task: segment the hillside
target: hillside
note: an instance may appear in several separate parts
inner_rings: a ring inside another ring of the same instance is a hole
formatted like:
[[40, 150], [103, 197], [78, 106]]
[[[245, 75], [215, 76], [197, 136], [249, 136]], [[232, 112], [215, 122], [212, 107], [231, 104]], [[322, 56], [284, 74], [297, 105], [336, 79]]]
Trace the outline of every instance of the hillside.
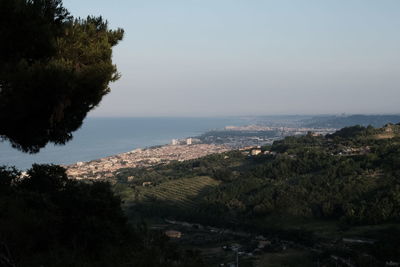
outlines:
[[[323, 136], [308, 135], [300, 137], [288, 137], [269, 146], [261, 147], [261, 153], [251, 153], [251, 150], [243, 151], [233, 151], [217, 155], [212, 155], [199, 159], [142, 169], [128, 169], [120, 170], [117, 177], [116, 189], [125, 200], [128, 212], [132, 217], [168, 218], [232, 229], [238, 229], [286, 239], [335, 255], [348, 256], [354, 264], [363, 261], [360, 257], [365, 254], [378, 266], [387, 260], [400, 261], [400, 242], [392, 237], [400, 234], [400, 148], [399, 125], [388, 125], [383, 128], [378, 128], [357, 126], [345, 128], [331, 135]], [[356, 237], [373, 242], [355, 246], [343, 240], [352, 240]], [[330, 261], [319, 254], [320, 260]]]
[[400, 115], [363, 115], [359, 115], [337, 116], [328, 115], [330, 116], [321, 116], [309, 118], [302, 120], [301, 122], [304, 126], [308, 127], [335, 128], [339, 129], [345, 127], [349, 127], [355, 125], [361, 125], [365, 127], [370, 125], [374, 127], [381, 127], [388, 123], [398, 123], [400, 120]]
[[165, 182], [157, 186], [152, 186], [149, 184], [148, 186], [136, 187], [134, 195], [136, 201], [141, 203], [147, 207], [144, 209], [150, 209], [156, 202], [159, 205], [163, 205], [170, 208], [180, 209], [184, 210], [194, 208], [196, 205], [196, 201], [207, 194], [213, 188], [217, 186], [221, 182], [206, 176], [202, 176], [198, 177], [177, 179]]

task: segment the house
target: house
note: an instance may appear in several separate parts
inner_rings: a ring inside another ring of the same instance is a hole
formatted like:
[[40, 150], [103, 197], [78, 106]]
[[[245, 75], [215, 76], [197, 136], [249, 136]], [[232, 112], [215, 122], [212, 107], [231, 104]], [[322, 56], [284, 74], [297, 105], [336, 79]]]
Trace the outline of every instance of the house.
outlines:
[[171, 144], [174, 145], [178, 145], [179, 143], [180, 142], [176, 139], [172, 139]]
[[165, 235], [169, 237], [170, 238], [181, 238], [182, 234], [180, 231], [172, 230], [167, 230], [166, 232], [165, 230]]
[[143, 182], [142, 185], [144, 187], [153, 185], [152, 184], [152, 182], [148, 181], [147, 182]]
[[251, 153], [249, 153], [253, 156], [255, 156], [262, 153], [261, 149], [255, 149], [251, 150]]

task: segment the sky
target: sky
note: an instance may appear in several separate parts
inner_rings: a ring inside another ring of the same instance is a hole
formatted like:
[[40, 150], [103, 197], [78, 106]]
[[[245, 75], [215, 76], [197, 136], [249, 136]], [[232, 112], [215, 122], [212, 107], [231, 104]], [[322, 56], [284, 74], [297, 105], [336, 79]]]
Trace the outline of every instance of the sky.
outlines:
[[120, 80], [110, 85], [112, 90], [89, 116], [96, 117], [193, 116], [237, 116], [241, 115], [375, 113], [400, 113], [400, 0], [212, 0], [84, 0], [64, 0], [64, 6], [76, 17], [85, 17], [89, 15], [101, 15], [109, 21], [111, 28], [122, 27], [125, 31], [125, 38], [114, 50], [113, 60], [122, 75]]

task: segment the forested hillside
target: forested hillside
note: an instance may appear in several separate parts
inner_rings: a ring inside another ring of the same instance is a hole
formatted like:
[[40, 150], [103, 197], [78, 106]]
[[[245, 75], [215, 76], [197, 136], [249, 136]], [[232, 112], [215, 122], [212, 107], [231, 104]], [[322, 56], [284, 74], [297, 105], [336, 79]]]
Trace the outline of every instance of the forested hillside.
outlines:
[[[382, 128], [356, 126], [345, 128], [331, 135], [317, 136], [311, 133], [302, 137], [288, 137], [269, 146], [262, 147], [259, 155], [252, 155], [251, 151], [232, 151], [227, 153], [184, 162], [158, 166], [148, 169], [123, 169], [117, 175], [118, 182], [115, 187], [124, 198], [131, 216], [164, 217], [220, 226], [258, 231], [275, 231], [287, 236], [288, 229], [301, 230], [291, 236], [305, 242], [311, 243], [325, 234], [306, 227], [312, 223], [321, 222], [333, 226], [333, 230], [325, 235], [335, 235], [348, 229], [355, 229], [368, 225], [393, 227], [388, 230], [384, 227], [379, 230], [360, 233], [362, 237], [377, 238], [386, 244], [392, 244], [374, 250], [374, 256], [382, 260], [386, 257], [399, 260], [399, 241], [392, 240], [387, 233], [399, 234], [400, 208], [400, 125], [389, 124]], [[199, 185], [199, 177], [207, 177], [208, 185], [203, 191]]]

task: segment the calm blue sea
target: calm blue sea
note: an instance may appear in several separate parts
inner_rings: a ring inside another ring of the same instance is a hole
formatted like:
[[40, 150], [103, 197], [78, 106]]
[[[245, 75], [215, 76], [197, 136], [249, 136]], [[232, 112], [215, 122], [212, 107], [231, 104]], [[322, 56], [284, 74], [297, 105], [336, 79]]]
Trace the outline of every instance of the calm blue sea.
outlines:
[[228, 125], [242, 125], [246, 123], [246, 119], [234, 118], [87, 118], [81, 128], [75, 132], [73, 140], [63, 146], [59, 146], [49, 145], [37, 154], [32, 155], [23, 153], [14, 149], [6, 142], [0, 142], [0, 165], [12, 165], [22, 169], [28, 168], [34, 163], [72, 164], [78, 161], [87, 161], [119, 153], [130, 151], [136, 148], [142, 148], [157, 145], [169, 144], [172, 138], [182, 138], [192, 136], [196, 136], [208, 130], [222, 128]]

